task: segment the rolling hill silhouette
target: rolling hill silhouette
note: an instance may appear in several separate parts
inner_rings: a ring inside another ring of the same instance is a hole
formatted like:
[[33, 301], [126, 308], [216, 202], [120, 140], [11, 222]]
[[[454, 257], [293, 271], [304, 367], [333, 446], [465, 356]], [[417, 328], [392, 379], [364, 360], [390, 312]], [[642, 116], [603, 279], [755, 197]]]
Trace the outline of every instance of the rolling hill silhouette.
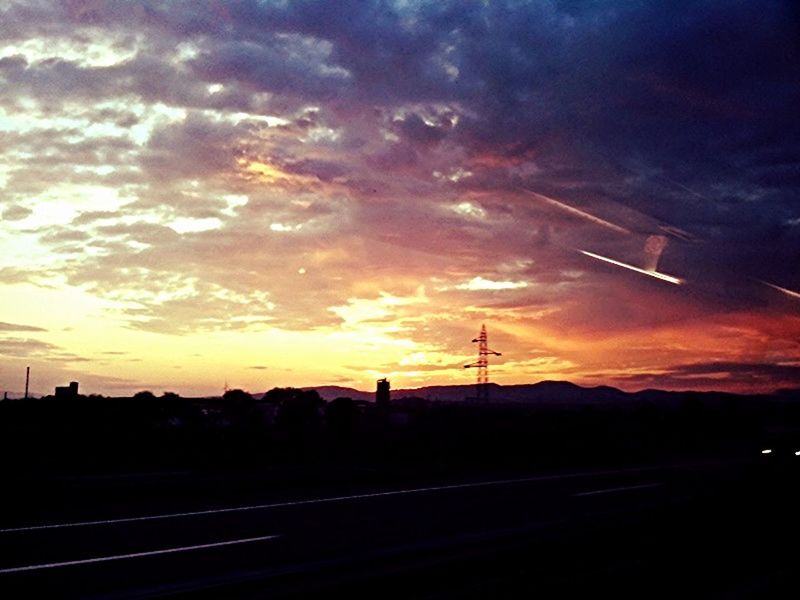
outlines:
[[[671, 391], [648, 389], [635, 392], [628, 392], [609, 386], [584, 387], [567, 381], [542, 381], [531, 384], [506, 385], [490, 384], [490, 395], [492, 403], [518, 403], [544, 405], [581, 405], [647, 403], [663, 405], [680, 403], [692, 399], [699, 399], [708, 404], [735, 401], [745, 398], [767, 398], [800, 399], [800, 390], [781, 390], [773, 394], [741, 394], [711, 391]], [[432, 401], [458, 402], [475, 395], [475, 385], [434, 386], [392, 390], [392, 398], [419, 397]], [[349, 397], [355, 400], [374, 401], [374, 392], [339, 386], [317, 386], [304, 388], [316, 390], [324, 400], [330, 400], [340, 397]]]

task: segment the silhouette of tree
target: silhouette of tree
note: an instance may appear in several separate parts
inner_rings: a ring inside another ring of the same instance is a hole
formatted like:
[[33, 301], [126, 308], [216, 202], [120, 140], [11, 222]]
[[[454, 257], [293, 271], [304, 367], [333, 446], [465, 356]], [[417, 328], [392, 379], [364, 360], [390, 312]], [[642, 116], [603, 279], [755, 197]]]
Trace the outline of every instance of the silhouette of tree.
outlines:
[[223, 395], [224, 409], [232, 424], [237, 427], [248, 427], [258, 424], [261, 420], [253, 396], [241, 389], [234, 389], [226, 391]]
[[302, 390], [294, 388], [281, 388], [277, 387], [265, 392], [262, 401], [280, 404], [285, 400], [292, 397]]
[[358, 410], [355, 403], [351, 398], [345, 397], [340, 397], [327, 404], [325, 408], [325, 415], [326, 421], [331, 430], [341, 437], [349, 435], [352, 431], [356, 419], [358, 415]]
[[231, 390], [227, 390], [223, 395], [223, 399], [228, 402], [234, 402], [241, 403], [252, 402], [253, 398], [251, 394], [240, 389], [233, 389]]
[[181, 399], [178, 393], [165, 391], [162, 395], [161, 399], [172, 401]]
[[139, 401], [151, 401], [157, 399], [154, 393], [148, 390], [138, 392], [133, 395], [133, 399]]
[[273, 396], [283, 397], [277, 417], [277, 422], [279, 426], [295, 434], [314, 430], [319, 427], [324, 402], [316, 390], [304, 390], [293, 388], [277, 388], [267, 393], [269, 395], [274, 392]]

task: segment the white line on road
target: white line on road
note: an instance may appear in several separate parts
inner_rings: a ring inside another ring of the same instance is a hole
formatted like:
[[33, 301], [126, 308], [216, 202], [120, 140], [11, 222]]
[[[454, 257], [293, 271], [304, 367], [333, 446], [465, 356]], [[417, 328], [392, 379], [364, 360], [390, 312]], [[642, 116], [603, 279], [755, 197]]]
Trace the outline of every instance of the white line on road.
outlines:
[[274, 539], [279, 535], [269, 535], [260, 537], [246, 538], [199, 545], [179, 547], [150, 551], [127, 554], [59, 562], [0, 569], [0, 574], [6, 574], [62, 567], [129, 559], [166, 554], [184, 552], [225, 546], [249, 543]]
[[677, 469], [702, 466], [709, 463], [692, 463], [688, 464], [668, 465], [553, 475], [436, 486], [323, 498], [232, 507], [186, 512], [76, 522], [47, 524], [0, 529], [0, 534], [44, 530], [118, 524], [230, 513], [329, 503], [440, 491], [505, 485], [534, 482], [574, 479], [587, 477], [638, 473], [658, 470]]
[[620, 487], [597, 490], [574, 494], [575, 497], [588, 496], [610, 493], [633, 490], [652, 488], [661, 486], [661, 483], [654, 483], [652, 484], [648, 484], [632, 486]]

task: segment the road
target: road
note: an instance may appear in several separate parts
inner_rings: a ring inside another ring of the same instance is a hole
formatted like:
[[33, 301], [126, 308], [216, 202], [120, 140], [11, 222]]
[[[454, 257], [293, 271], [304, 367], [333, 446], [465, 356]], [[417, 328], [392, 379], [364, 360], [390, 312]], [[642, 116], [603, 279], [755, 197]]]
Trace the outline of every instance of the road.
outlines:
[[797, 495], [783, 473], [764, 476], [740, 461], [710, 461], [695, 463], [418, 482], [369, 488], [358, 485], [302, 495], [282, 493], [271, 487], [251, 486], [237, 495], [209, 498], [158, 498], [139, 490], [129, 502], [53, 506], [53, 518], [5, 513], [0, 521], [0, 592], [3, 598], [306, 597], [335, 595], [438, 598], [515, 597], [523, 590], [561, 597], [603, 591], [622, 596], [781, 597], [794, 567], [794, 557], [777, 549], [782, 540], [794, 542], [798, 527], [793, 515]]

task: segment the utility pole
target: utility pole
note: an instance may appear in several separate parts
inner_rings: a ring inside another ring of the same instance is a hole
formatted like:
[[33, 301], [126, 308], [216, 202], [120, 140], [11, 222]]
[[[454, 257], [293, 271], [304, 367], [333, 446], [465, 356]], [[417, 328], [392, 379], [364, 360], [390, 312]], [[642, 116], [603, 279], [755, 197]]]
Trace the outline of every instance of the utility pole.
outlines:
[[464, 368], [477, 368], [476, 394], [475, 401], [478, 403], [489, 403], [489, 388], [488, 355], [501, 356], [501, 353], [491, 350], [488, 346], [488, 336], [485, 324], [483, 324], [478, 338], [472, 340], [473, 343], [478, 343], [478, 361], [464, 366]]
[[30, 368], [30, 366], [29, 365], [26, 369], [26, 376], [25, 391], [24, 398], [28, 400], [29, 392]]

